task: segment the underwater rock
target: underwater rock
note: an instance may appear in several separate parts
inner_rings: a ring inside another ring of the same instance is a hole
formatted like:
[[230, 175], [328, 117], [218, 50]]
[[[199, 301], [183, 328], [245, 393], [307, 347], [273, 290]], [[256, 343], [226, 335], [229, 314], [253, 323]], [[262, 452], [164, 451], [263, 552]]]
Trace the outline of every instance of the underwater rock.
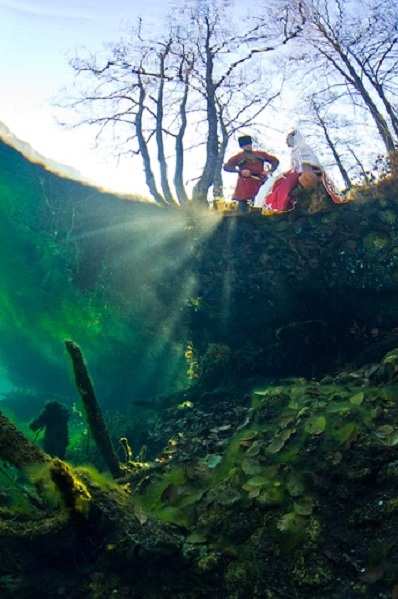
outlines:
[[385, 251], [389, 245], [389, 237], [387, 234], [380, 232], [369, 232], [363, 239], [363, 247], [367, 250], [372, 254], [376, 254], [376, 253]]
[[389, 225], [393, 225], [395, 224], [397, 220], [397, 216], [394, 210], [390, 209], [384, 209], [386, 210], [382, 210], [377, 213], [378, 218], [384, 223], [388, 224]]

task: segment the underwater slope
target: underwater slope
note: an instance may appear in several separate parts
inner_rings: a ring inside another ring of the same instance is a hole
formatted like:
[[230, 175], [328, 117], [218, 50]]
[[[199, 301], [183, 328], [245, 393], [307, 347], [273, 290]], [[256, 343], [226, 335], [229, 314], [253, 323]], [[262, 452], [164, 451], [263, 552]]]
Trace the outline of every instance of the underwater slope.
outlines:
[[[398, 502], [396, 496], [397, 474], [397, 384], [398, 350], [394, 350], [379, 363], [357, 371], [347, 371], [320, 381], [287, 378], [273, 385], [255, 387], [250, 394], [235, 389], [230, 394], [214, 393], [211, 397], [194, 388], [174, 398], [174, 406], [159, 414], [152, 428], [152, 440], [162, 440], [164, 449], [151, 462], [130, 459], [119, 465], [123, 476], [115, 481], [89, 467], [71, 466], [49, 456], [28, 440], [0, 414], [0, 457], [9, 463], [7, 470], [1, 469], [0, 522], [0, 589], [5, 599], [64, 596], [70, 599], [106, 599], [114, 595], [130, 599], [231, 599], [291, 597], [295, 599], [396, 599], [398, 590]], [[26, 474], [22, 484], [11, 465]]]
[[[0, 362], [4, 374], [16, 388], [47, 394], [56, 394], [74, 399], [63, 341], [69, 337], [81, 344], [105, 399], [113, 397], [116, 392], [121, 396], [155, 394], [177, 376], [170, 364], [162, 366], [170, 357], [175, 362], [176, 351], [167, 337], [159, 350], [157, 338], [163, 326], [164, 314], [155, 315], [151, 308], [156, 305], [161, 313], [163, 302], [170, 301], [167, 296], [158, 300], [154, 287], [148, 279], [151, 275], [151, 265], [146, 267], [134, 257], [139, 247], [147, 248], [145, 255], [150, 255], [153, 229], [148, 225], [161, 212], [156, 206], [133, 197], [117, 196], [49, 171], [39, 164], [31, 162], [13, 147], [0, 141], [0, 233], [1, 254], [0, 261], [1, 293], [0, 329], [1, 333]], [[134, 280], [137, 288], [121, 292], [112, 272], [117, 271], [119, 279]], [[152, 355], [157, 350], [163, 355], [156, 362]], [[167, 216], [162, 214], [162, 223], [167, 222]], [[155, 366], [158, 379], [152, 377]]]

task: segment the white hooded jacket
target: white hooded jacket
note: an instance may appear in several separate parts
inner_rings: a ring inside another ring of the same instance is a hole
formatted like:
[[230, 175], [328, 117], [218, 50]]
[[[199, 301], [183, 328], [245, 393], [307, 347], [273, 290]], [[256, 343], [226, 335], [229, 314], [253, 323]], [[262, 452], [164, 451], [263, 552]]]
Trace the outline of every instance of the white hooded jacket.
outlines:
[[301, 134], [296, 130], [292, 130], [287, 136], [287, 141], [289, 142], [291, 149], [291, 169], [295, 171], [303, 171], [303, 163], [305, 163], [323, 168], [318, 157], [308, 144], [304, 140]]

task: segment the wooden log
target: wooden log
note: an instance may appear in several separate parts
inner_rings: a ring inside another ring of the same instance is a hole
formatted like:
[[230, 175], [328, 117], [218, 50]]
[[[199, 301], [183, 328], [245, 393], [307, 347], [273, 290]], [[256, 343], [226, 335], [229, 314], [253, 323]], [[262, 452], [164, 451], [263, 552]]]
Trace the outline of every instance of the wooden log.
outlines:
[[[35, 480], [36, 466], [46, 466], [50, 469], [52, 461], [51, 456], [47, 454], [39, 447], [25, 436], [0, 412], [0, 459], [7, 462], [22, 472], [29, 481], [35, 484]], [[58, 532], [69, 523], [69, 513], [65, 510], [58, 510], [53, 514], [48, 513], [44, 507], [39, 512], [37, 518], [20, 522], [16, 519], [0, 519], [0, 538], [33, 538]]]
[[51, 457], [47, 454], [39, 447], [34, 443], [28, 439], [0, 412], [0, 458], [8, 462], [16, 467], [20, 470], [26, 473], [29, 466], [51, 462]]
[[[43, 537], [49, 534], [59, 533], [68, 526], [80, 529], [85, 521], [90, 521], [95, 517], [96, 529], [103, 544], [104, 534], [119, 534], [122, 539], [126, 538], [128, 549], [134, 556], [138, 547], [140, 556], [169, 555], [180, 551], [183, 541], [183, 535], [178, 527], [158, 519], [134, 505], [128, 492], [114, 484], [104, 489], [94, 482], [86, 471], [73, 468], [65, 462], [57, 458], [53, 459], [27, 438], [0, 412], [0, 460], [5, 460], [25, 473], [29, 480], [35, 465], [48, 465], [50, 477], [60, 493], [65, 509], [56, 508], [54, 513], [45, 513], [42, 518], [13, 523], [9, 519], [4, 522], [0, 516], [0, 538], [31, 538]], [[46, 492], [46, 487], [38, 485], [37, 491]]]
[[116, 478], [122, 476], [122, 470], [106, 426], [101, 409], [98, 403], [90, 376], [81, 351], [77, 344], [70, 340], [66, 340], [65, 344], [72, 361], [76, 385], [84, 406], [91, 433], [96, 445], [113, 477]]

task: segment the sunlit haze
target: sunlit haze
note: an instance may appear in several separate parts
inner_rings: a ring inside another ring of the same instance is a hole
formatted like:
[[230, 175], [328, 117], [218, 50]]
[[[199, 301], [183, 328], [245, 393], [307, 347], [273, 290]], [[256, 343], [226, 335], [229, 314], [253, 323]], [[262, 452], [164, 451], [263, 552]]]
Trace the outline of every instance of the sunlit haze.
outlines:
[[79, 171], [83, 179], [116, 191], [148, 194], [142, 173], [133, 171], [128, 159], [117, 164], [115, 156], [107, 156], [106, 148], [94, 149], [94, 131], [87, 128], [65, 130], [58, 125], [55, 99], [63, 88], [72, 80], [73, 74], [69, 62], [80, 49], [85, 48], [94, 53], [100, 50], [104, 43], [116, 41], [121, 37], [123, 28], [129, 23], [135, 23], [144, 11], [146, 21], [152, 21], [157, 27], [160, 20], [168, 11], [168, 3], [161, 0], [148, 0], [145, 4], [127, 0], [115, 0], [110, 4], [104, 0], [71, 0], [65, 4], [54, 0], [0, 0], [0, 17], [1, 54], [2, 58], [0, 120], [14, 135], [31, 146], [39, 154]]

